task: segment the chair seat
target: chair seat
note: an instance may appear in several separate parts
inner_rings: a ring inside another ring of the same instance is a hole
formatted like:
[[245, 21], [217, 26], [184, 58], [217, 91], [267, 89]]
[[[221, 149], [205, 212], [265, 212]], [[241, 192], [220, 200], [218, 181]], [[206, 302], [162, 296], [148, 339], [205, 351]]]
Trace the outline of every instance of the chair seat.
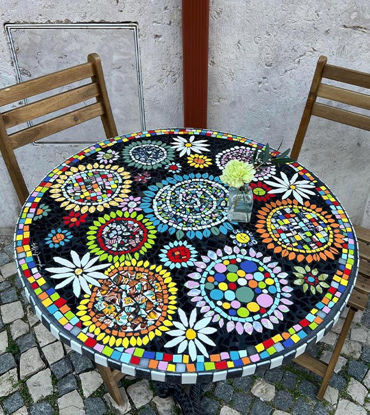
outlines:
[[357, 289], [357, 282], [356, 285], [350, 297], [348, 302], [348, 306], [353, 308], [356, 310], [364, 311], [362, 310], [366, 309], [368, 297], [368, 293], [366, 292], [361, 291]]

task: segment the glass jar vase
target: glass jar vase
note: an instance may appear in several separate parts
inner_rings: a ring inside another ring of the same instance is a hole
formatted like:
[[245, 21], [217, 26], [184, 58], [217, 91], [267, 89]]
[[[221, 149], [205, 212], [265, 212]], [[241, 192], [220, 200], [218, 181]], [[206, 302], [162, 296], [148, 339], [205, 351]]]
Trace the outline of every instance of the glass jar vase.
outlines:
[[242, 222], [249, 223], [251, 219], [251, 215], [253, 207], [253, 194], [252, 190], [248, 184], [240, 188], [230, 187], [229, 191], [228, 200], [228, 219], [233, 222]]

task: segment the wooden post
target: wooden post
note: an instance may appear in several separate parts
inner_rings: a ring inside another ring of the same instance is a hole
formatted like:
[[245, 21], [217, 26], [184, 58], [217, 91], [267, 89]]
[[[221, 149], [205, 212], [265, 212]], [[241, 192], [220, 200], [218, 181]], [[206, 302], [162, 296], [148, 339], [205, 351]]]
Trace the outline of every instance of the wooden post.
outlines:
[[183, 44], [183, 85], [184, 107], [184, 123], [185, 127], [189, 127], [206, 128], [207, 122], [208, 77], [208, 50], [209, 28], [209, 0], [182, 0], [182, 22]]

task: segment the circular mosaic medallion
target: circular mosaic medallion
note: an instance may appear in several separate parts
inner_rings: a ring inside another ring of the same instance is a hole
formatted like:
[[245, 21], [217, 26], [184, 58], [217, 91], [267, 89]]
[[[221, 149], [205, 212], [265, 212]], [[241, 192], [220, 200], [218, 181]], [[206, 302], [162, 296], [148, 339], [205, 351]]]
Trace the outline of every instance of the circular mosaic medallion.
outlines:
[[154, 243], [156, 231], [152, 223], [142, 215], [135, 212], [121, 211], [119, 210], [94, 221], [94, 225], [89, 227], [89, 231], [87, 233], [89, 241], [87, 245], [91, 252], [100, 256], [100, 260], [114, 261], [133, 257], [138, 259], [140, 255], [146, 252]]
[[334, 259], [334, 254], [338, 254], [338, 248], [341, 248], [343, 243], [343, 235], [338, 231], [338, 226], [332, 216], [322, 209], [315, 205], [311, 205], [307, 200], [302, 206], [295, 200], [286, 199], [282, 201], [272, 202], [260, 210], [257, 216], [259, 219], [256, 224], [257, 232], [260, 233], [264, 243], [267, 243], [267, 248], [273, 249], [275, 253], [280, 253], [292, 260], [296, 258], [299, 262], [305, 259], [309, 262], [313, 260], [318, 261], [321, 259], [325, 260], [328, 258]]
[[190, 289], [188, 294], [206, 316], [213, 316], [212, 321], [219, 322], [221, 328], [227, 320], [227, 332], [236, 329], [239, 333], [246, 332], [251, 334], [253, 330], [262, 331], [263, 327], [270, 329], [283, 318], [283, 314], [289, 310], [287, 306], [293, 303], [289, 300], [291, 288], [287, 286], [286, 273], [281, 271], [276, 262], [272, 262], [270, 257], [263, 257], [261, 253], [256, 253], [252, 248], [248, 251], [234, 247], [225, 247], [223, 253], [220, 249], [217, 253], [210, 250], [207, 255], [202, 257], [204, 261], [208, 258], [213, 260], [209, 262], [198, 262], [197, 272], [188, 275], [192, 280], [186, 282], [185, 286]]
[[217, 165], [219, 169], [223, 170], [228, 162], [232, 160], [237, 160], [245, 162], [250, 162], [254, 153], [255, 149], [251, 147], [245, 146], [235, 146], [235, 147], [225, 150], [217, 154], [215, 160]]
[[157, 168], [162, 167], [172, 162], [174, 158], [174, 150], [169, 146], [159, 141], [147, 141], [149, 142], [133, 143], [125, 147], [122, 153], [125, 162], [130, 166], [140, 167], [146, 170], [156, 169]]
[[147, 196], [142, 199], [143, 202], [141, 206], [144, 212], [149, 213], [147, 216], [156, 226], [158, 223], [158, 230], [163, 232], [169, 229], [170, 234], [180, 230], [179, 238], [185, 234], [191, 239], [195, 237], [202, 239], [203, 236], [209, 236], [213, 233], [218, 232], [226, 233], [233, 228], [227, 221], [227, 211], [228, 191], [220, 182], [219, 177], [208, 176], [208, 174], [200, 175], [191, 174], [183, 176], [176, 176], [172, 179], [168, 179], [156, 184], [155, 186], [150, 186], [151, 190], [143, 193]]
[[176, 308], [176, 286], [173, 282], [169, 272], [159, 266], [151, 265], [147, 262], [133, 260], [122, 264], [117, 263], [109, 268], [105, 273], [109, 278], [101, 280], [101, 287], [94, 287], [91, 296], [86, 295], [77, 308], [84, 325], [88, 327], [88, 331], [96, 335], [97, 340], [102, 340], [103, 344], [109, 343], [110, 346], [121, 346], [125, 347], [146, 344], [156, 336], [161, 336], [162, 332], [168, 330], [168, 326], [172, 325], [171, 320]]
[[87, 166], [81, 165], [77, 167], [72, 167], [61, 175], [51, 187], [50, 193], [52, 198], [56, 199], [57, 202], [61, 202], [60, 206], [68, 210], [80, 211], [84, 213], [88, 211], [91, 213], [96, 210], [101, 211], [112, 206], [117, 206], [129, 192], [131, 182], [129, 173], [125, 171], [123, 167], [106, 165], [98, 165], [96, 162], [94, 165], [88, 164]]

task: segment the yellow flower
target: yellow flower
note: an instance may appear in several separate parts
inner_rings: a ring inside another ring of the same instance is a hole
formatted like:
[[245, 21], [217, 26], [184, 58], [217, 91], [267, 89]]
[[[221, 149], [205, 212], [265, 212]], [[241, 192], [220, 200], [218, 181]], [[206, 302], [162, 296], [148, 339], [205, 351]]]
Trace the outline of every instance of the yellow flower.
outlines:
[[208, 167], [212, 165], [212, 163], [211, 159], [204, 155], [197, 154], [193, 154], [188, 157], [188, 162], [192, 167], [199, 168], [203, 169], [204, 167]]
[[223, 173], [220, 178], [226, 184], [232, 187], [239, 188], [246, 184], [249, 184], [252, 180], [256, 172], [253, 165], [249, 163], [244, 162], [237, 160], [230, 160], [226, 165]]

